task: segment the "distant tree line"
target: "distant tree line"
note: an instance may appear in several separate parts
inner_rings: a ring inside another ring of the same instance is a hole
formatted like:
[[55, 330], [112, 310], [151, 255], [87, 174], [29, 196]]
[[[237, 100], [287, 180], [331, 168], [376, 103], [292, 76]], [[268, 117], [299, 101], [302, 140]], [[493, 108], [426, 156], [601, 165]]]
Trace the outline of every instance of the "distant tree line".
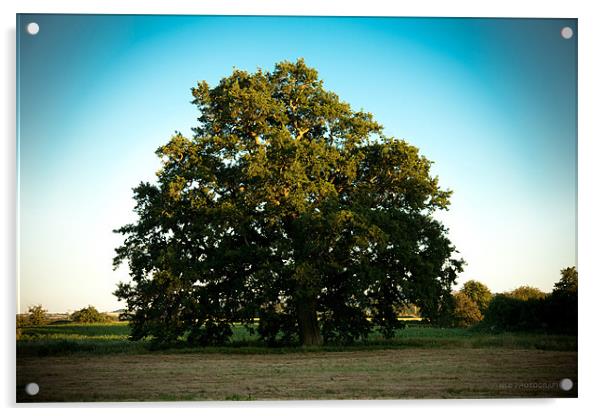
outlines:
[[473, 280], [466, 282], [460, 291], [454, 294], [454, 311], [450, 321], [453, 326], [466, 327], [477, 325], [487, 329], [505, 331], [534, 330], [542, 330], [565, 333], [577, 333], [577, 302], [578, 274], [575, 266], [561, 270], [561, 278], [554, 286], [553, 292], [547, 294], [536, 288], [528, 286], [522, 286], [505, 293], [493, 294], [483, 283]]
[[[39, 305], [29, 306], [27, 315], [17, 315], [17, 328], [28, 326], [38, 326], [50, 323], [57, 323], [56, 320], [52, 322], [46, 309], [41, 304]], [[99, 312], [94, 306], [89, 305], [89, 306], [76, 311], [69, 315], [67, 322], [82, 323], [98, 323], [109, 322], [113, 320], [113, 318], [107, 314]]]

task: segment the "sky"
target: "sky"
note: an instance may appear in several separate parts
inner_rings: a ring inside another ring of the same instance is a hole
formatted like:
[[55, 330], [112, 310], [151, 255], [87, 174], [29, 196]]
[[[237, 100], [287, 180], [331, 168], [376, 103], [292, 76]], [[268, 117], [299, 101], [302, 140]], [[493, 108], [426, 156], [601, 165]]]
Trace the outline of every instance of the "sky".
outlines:
[[[113, 271], [112, 259], [123, 238], [111, 231], [134, 220], [132, 190], [140, 181], [152, 181], [160, 165], [154, 151], [178, 130], [189, 137], [199, 115], [189, 91], [200, 79], [214, 85], [235, 68], [251, 71], [273, 69], [276, 62], [303, 57], [308, 65], [317, 69], [326, 89], [333, 91], [354, 108], [371, 112], [388, 135], [409, 141], [434, 163], [431, 171], [439, 177], [441, 186], [453, 190], [450, 210], [437, 215], [449, 229], [449, 236], [467, 264], [457, 284], [476, 278], [497, 293], [528, 284], [549, 292], [560, 277], [560, 269], [576, 265], [577, 125], [577, 21], [573, 19], [498, 19], [169, 16], [19, 15], [17, 20], [18, 303], [20, 313], [39, 303], [51, 312], [69, 312], [92, 304], [105, 312], [123, 307], [112, 294], [117, 282], [129, 279], [126, 266]], [[37, 22], [40, 30], [34, 37], [25, 31], [29, 22]], [[563, 27], [573, 28], [573, 38], [561, 37]]]

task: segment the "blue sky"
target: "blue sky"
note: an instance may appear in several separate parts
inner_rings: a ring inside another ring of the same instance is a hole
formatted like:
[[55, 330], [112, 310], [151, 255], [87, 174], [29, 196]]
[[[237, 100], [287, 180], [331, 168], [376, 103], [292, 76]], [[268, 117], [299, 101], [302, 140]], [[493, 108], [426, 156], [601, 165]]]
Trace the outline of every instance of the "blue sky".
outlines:
[[[236, 68], [248, 70], [271, 69], [277, 61], [301, 58], [317, 69], [326, 86], [353, 106], [371, 112], [389, 135], [408, 140], [433, 162], [442, 186], [453, 189], [451, 210], [440, 215], [467, 266], [458, 283], [475, 278], [499, 293], [527, 283], [549, 292], [563, 267], [576, 265], [576, 137], [577, 24], [575, 19], [540, 19], [342, 18], [162, 16], [22, 15], [18, 17], [18, 74], [19, 286], [19, 310], [40, 302], [51, 311], [73, 310], [92, 304], [105, 311], [121, 307], [111, 293], [119, 280], [127, 279], [127, 269], [112, 270], [112, 258], [121, 238], [110, 231], [134, 219], [131, 188], [142, 180], [152, 180], [160, 164], [153, 152], [177, 130], [188, 136], [198, 114], [191, 102], [190, 88], [201, 79], [213, 84]], [[40, 33], [32, 37], [24, 31], [30, 21], [39, 23]], [[570, 26], [576, 35], [566, 40], [559, 33], [563, 27]]]

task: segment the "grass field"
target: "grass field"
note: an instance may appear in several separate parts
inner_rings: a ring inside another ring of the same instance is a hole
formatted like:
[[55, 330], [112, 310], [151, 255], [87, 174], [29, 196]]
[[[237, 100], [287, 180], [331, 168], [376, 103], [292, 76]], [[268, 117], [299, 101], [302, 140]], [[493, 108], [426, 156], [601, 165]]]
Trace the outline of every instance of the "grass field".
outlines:
[[[92, 325], [63, 324], [24, 328], [17, 344], [17, 400], [21, 402], [46, 401], [243, 400], [444, 398], [521, 397], [577, 397], [577, 336], [524, 333], [507, 333], [495, 334], [462, 329], [433, 328], [417, 325], [398, 331], [394, 339], [386, 340], [376, 335], [352, 346], [326, 346], [318, 348], [265, 348], [242, 328], [236, 328], [232, 344], [224, 347], [181, 347], [157, 351], [149, 348], [149, 342], [128, 342], [129, 327], [123, 323]], [[40, 393], [34, 397], [26, 395], [23, 388], [29, 381], [40, 384]], [[576, 385], [568, 392], [560, 390], [558, 382], [569, 377]]]

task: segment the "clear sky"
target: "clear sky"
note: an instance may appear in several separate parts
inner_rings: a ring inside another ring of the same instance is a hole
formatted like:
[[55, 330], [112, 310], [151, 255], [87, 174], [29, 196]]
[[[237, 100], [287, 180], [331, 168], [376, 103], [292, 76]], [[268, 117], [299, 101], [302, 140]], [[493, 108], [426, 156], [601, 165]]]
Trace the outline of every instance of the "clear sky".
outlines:
[[[576, 265], [577, 23], [574, 19], [317, 18], [289, 17], [115, 16], [73, 15], [19, 15], [18, 20], [18, 64], [19, 298], [19, 310], [40, 302], [51, 312], [72, 311], [91, 304], [104, 311], [122, 307], [111, 293], [119, 280], [127, 280], [127, 269], [112, 270], [114, 250], [122, 240], [111, 230], [134, 220], [131, 188], [143, 180], [152, 180], [160, 164], [153, 152], [177, 130], [187, 135], [196, 124], [197, 110], [191, 103], [190, 88], [203, 79], [214, 85], [234, 67], [247, 70], [272, 69], [277, 61], [301, 58], [317, 69], [326, 87], [356, 108], [371, 112], [389, 135], [406, 139], [436, 164], [432, 167], [442, 186], [453, 190], [451, 210], [440, 216], [467, 265], [458, 283], [477, 278], [497, 293], [527, 284], [550, 292], [561, 268]], [[39, 33], [31, 37], [24, 28], [31, 21], [39, 23]], [[570, 40], [561, 37], [561, 28], [572, 27], [574, 35]]]

